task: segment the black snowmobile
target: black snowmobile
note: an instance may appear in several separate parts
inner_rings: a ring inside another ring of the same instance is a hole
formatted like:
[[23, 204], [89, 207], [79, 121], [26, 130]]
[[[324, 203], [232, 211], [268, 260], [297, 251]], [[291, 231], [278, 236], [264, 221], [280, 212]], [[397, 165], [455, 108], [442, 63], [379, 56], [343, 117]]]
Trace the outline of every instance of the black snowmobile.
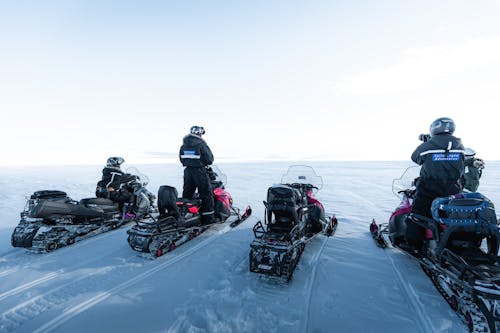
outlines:
[[[202, 225], [200, 210], [201, 202], [200, 198], [189, 199], [179, 198], [177, 190], [173, 186], [162, 185], [158, 191], [158, 203], [159, 217], [146, 220], [139, 221], [127, 231], [129, 244], [133, 250], [146, 253], [154, 258], [158, 257], [197, 236], [207, 229], [212, 225]], [[208, 168], [211, 180], [215, 207], [215, 223], [225, 222], [231, 216], [236, 217], [230, 223], [231, 228], [237, 226], [251, 215], [251, 209], [249, 205], [243, 214], [232, 205], [233, 201], [231, 195], [225, 190], [226, 178], [215, 165]]]
[[268, 188], [267, 195], [267, 201], [264, 201], [265, 209], [265, 227], [260, 220], [253, 228], [255, 238], [250, 245], [249, 262], [249, 271], [272, 276], [285, 277], [289, 281], [304, 249], [307, 242], [317, 235], [322, 233], [330, 236], [335, 232], [337, 225], [337, 220], [334, 214], [326, 216], [323, 205], [314, 197], [314, 192], [320, 189], [323, 185], [322, 178], [317, 175], [312, 167], [300, 165], [290, 166], [287, 173], [282, 177], [281, 184], [274, 185]]
[[[20, 214], [21, 220], [14, 230], [11, 239], [12, 246], [27, 248], [34, 252], [49, 252], [61, 247], [72, 244], [83, 239], [114, 229], [134, 219], [139, 219], [145, 217], [154, 212], [154, 196], [146, 189], [147, 177], [142, 181], [139, 176], [129, 173], [120, 190], [131, 191], [134, 195], [134, 203], [130, 203], [133, 207], [124, 206], [121, 212], [118, 204], [107, 198], [87, 198], [76, 201], [69, 197], [66, 192], [55, 190], [43, 190], [34, 192], [27, 201], [24, 209]], [[131, 211], [135, 215], [127, 215], [123, 213]]]
[[500, 332], [500, 259], [498, 255], [500, 236], [494, 205], [490, 200], [480, 193], [461, 193], [451, 197], [436, 198], [431, 205], [432, 218], [410, 213], [414, 194], [413, 177], [408, 177], [407, 174], [415, 175], [417, 167], [406, 169], [402, 177], [393, 182], [393, 192], [398, 194], [402, 199], [400, 204], [392, 214], [388, 223], [378, 224], [373, 220], [370, 226], [370, 230], [378, 245], [384, 248], [393, 246], [406, 251], [410, 249], [405, 240], [406, 219], [409, 215], [414, 221], [426, 229], [426, 238], [420, 254], [408, 252], [419, 261], [423, 269], [449, 304], [465, 322], [471, 332]]

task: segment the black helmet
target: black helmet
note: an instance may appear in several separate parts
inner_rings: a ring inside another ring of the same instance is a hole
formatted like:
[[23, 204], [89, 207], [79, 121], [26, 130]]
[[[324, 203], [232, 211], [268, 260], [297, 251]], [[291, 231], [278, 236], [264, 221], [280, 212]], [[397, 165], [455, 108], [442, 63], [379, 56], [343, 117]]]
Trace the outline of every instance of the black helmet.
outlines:
[[205, 132], [204, 128], [200, 126], [192, 126], [190, 130], [190, 133], [197, 136], [201, 137]]
[[450, 118], [446, 117], [442, 117], [437, 119], [431, 124], [430, 128], [430, 132], [431, 136], [437, 135], [445, 133], [453, 134], [455, 130], [455, 125], [454, 121]]
[[106, 166], [109, 167], [120, 167], [121, 164], [124, 163], [124, 159], [121, 157], [109, 157], [107, 160]]

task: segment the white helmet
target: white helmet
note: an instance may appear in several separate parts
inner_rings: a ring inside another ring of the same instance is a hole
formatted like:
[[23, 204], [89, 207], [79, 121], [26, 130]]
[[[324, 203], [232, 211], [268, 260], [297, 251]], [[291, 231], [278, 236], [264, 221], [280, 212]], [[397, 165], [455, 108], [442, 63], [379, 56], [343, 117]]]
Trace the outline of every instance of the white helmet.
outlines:
[[474, 157], [476, 153], [473, 149], [469, 148], [465, 148], [465, 156], [466, 158], [470, 158]]
[[190, 130], [190, 133], [197, 136], [201, 137], [205, 132], [204, 128], [201, 126], [192, 126]]

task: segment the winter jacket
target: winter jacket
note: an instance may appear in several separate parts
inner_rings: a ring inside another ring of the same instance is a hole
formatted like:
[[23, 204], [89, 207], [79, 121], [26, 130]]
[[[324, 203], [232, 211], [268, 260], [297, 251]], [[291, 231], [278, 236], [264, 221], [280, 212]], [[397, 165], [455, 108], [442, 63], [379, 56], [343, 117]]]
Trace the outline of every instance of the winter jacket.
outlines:
[[116, 189], [119, 189], [121, 184], [123, 183], [123, 179], [126, 174], [119, 168], [113, 167], [105, 167], [102, 171], [102, 179], [97, 183], [98, 187], [100, 187], [106, 189], [111, 186], [112, 187]]
[[464, 147], [460, 139], [447, 133], [432, 136], [428, 141], [424, 142], [416, 148], [411, 157], [414, 162], [422, 166], [420, 173], [420, 179], [428, 184], [433, 184], [437, 187], [442, 186], [446, 186], [458, 184], [463, 176], [464, 170]]
[[482, 170], [484, 167], [484, 162], [482, 159], [474, 158], [469, 158], [465, 160], [464, 177], [464, 188], [472, 192], [476, 192], [479, 185], [479, 180], [482, 174]]
[[204, 167], [212, 164], [214, 160], [213, 154], [205, 141], [201, 137], [191, 134], [187, 134], [183, 139], [183, 143], [180, 149], [179, 158], [183, 166], [188, 167]]

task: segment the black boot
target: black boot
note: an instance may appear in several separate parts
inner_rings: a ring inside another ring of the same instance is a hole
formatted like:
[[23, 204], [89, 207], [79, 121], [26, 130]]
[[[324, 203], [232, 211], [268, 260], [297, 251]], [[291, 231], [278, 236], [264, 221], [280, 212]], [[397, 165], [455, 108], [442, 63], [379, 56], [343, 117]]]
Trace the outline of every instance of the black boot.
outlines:
[[207, 225], [215, 223], [214, 214], [215, 213], [212, 212], [208, 213], [201, 213], [201, 221], [202, 225]]

